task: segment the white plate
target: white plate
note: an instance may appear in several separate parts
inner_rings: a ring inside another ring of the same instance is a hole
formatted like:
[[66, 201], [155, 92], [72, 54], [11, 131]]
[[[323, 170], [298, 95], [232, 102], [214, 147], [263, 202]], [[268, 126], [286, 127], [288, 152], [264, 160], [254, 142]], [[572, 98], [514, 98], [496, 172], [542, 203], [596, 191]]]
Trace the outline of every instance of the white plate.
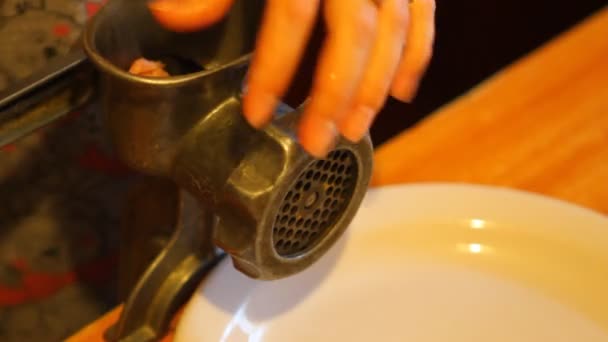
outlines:
[[268, 282], [251, 280], [233, 269], [228, 259], [218, 266], [187, 305], [177, 329], [175, 342], [204, 341], [395, 341], [418, 342], [434, 341], [599, 342], [608, 342], [608, 217], [556, 200], [511, 190], [468, 185], [430, 184], [388, 187], [371, 190], [347, 233], [321, 261], [302, 273], [280, 281]]

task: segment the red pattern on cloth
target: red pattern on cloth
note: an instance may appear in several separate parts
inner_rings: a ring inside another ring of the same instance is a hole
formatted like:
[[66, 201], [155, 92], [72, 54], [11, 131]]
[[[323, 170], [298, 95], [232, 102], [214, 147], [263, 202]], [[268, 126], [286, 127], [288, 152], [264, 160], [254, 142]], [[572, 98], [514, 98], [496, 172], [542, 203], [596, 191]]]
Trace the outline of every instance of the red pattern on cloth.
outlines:
[[11, 152], [15, 151], [16, 147], [16, 145], [14, 144], [7, 144], [5, 145], [0, 147], [0, 151], [1, 150], [4, 152]]
[[64, 37], [70, 34], [71, 30], [71, 27], [68, 25], [64, 23], [60, 23], [56, 25], [55, 25], [53, 29], [53, 32], [55, 36], [60, 37]]
[[67, 286], [78, 282], [93, 283], [107, 280], [111, 273], [117, 262], [117, 255], [112, 256], [96, 260], [82, 265], [73, 271], [61, 273], [54, 273], [34, 272], [30, 271], [26, 261], [21, 259], [16, 260], [11, 264], [20, 271], [21, 283], [19, 287], [12, 287], [0, 284], [0, 306], [12, 306], [21, 304], [46, 298], [55, 294], [62, 289]]
[[112, 176], [125, 177], [131, 174], [131, 171], [122, 163], [120, 161], [105, 154], [94, 144], [90, 144], [85, 149], [83, 153], [79, 158], [79, 164], [84, 168], [91, 169]]
[[108, 1], [106, 0], [99, 2], [86, 2], [85, 5], [87, 16], [90, 18], [95, 15], [100, 8]]

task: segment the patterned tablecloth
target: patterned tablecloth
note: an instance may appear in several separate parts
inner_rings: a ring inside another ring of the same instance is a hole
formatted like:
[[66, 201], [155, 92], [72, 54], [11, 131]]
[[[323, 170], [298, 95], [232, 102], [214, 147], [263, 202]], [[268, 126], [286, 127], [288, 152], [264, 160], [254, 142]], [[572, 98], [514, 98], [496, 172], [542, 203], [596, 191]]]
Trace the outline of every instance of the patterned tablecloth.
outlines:
[[[109, 156], [107, 145], [101, 133], [98, 111], [92, 106], [9, 145], [0, 148], [0, 341], [60, 341], [116, 305], [115, 283], [116, 255], [120, 211], [128, 178], [124, 169]], [[101, 6], [100, 2], [79, 0], [0, 0], [0, 89], [28, 75], [55, 56], [66, 53], [79, 36], [86, 21]]]

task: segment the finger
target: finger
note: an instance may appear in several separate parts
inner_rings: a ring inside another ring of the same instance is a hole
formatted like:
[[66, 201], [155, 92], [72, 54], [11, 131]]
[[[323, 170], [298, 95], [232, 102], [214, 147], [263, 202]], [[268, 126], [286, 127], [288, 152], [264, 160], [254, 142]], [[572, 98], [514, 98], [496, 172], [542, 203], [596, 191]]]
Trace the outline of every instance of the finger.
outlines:
[[348, 107], [363, 73], [376, 32], [377, 8], [370, 0], [326, 0], [324, 10], [326, 18], [328, 35], [319, 60], [319, 65], [315, 73], [312, 92], [309, 104], [306, 108], [299, 126], [299, 138], [304, 149], [314, 156], [319, 157], [325, 156], [334, 143], [337, 131], [335, 126]]
[[196, 31], [219, 21], [229, 10], [234, 0], [155, 0], [147, 4], [152, 14], [161, 25], [173, 31], [180, 32]]
[[319, 7], [319, 0], [269, 0], [258, 37], [257, 45], [249, 72], [247, 86], [247, 92], [244, 99], [244, 110], [246, 118], [255, 128], [263, 125], [271, 118], [278, 99], [284, 95], [294, 75], [313, 28]]
[[344, 137], [354, 142], [358, 141], [364, 136], [376, 115], [385, 102], [403, 50], [408, 18], [408, 7], [407, 0], [384, 0], [379, 10], [378, 19], [378, 30], [370, 59], [352, 105], [348, 112], [342, 119], [338, 127]]
[[391, 93], [394, 97], [403, 101], [410, 101], [414, 96], [417, 90], [419, 82], [427, 67], [432, 55], [435, 31], [435, 0], [414, 0], [410, 5], [410, 27], [407, 35], [406, 44], [400, 64], [398, 68], [396, 76], [391, 87]]

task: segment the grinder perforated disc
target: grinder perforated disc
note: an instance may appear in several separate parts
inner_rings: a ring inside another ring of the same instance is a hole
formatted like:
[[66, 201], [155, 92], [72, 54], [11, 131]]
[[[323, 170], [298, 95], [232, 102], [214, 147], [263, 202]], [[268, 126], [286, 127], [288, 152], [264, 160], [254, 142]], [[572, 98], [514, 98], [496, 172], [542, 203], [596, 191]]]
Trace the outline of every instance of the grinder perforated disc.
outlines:
[[273, 227], [273, 245], [277, 253], [283, 257], [294, 257], [311, 249], [338, 220], [347, 208], [357, 183], [358, 170], [354, 154], [348, 149], [339, 149], [329, 153], [327, 159], [317, 160], [308, 165], [293, 183], [283, 199]]

